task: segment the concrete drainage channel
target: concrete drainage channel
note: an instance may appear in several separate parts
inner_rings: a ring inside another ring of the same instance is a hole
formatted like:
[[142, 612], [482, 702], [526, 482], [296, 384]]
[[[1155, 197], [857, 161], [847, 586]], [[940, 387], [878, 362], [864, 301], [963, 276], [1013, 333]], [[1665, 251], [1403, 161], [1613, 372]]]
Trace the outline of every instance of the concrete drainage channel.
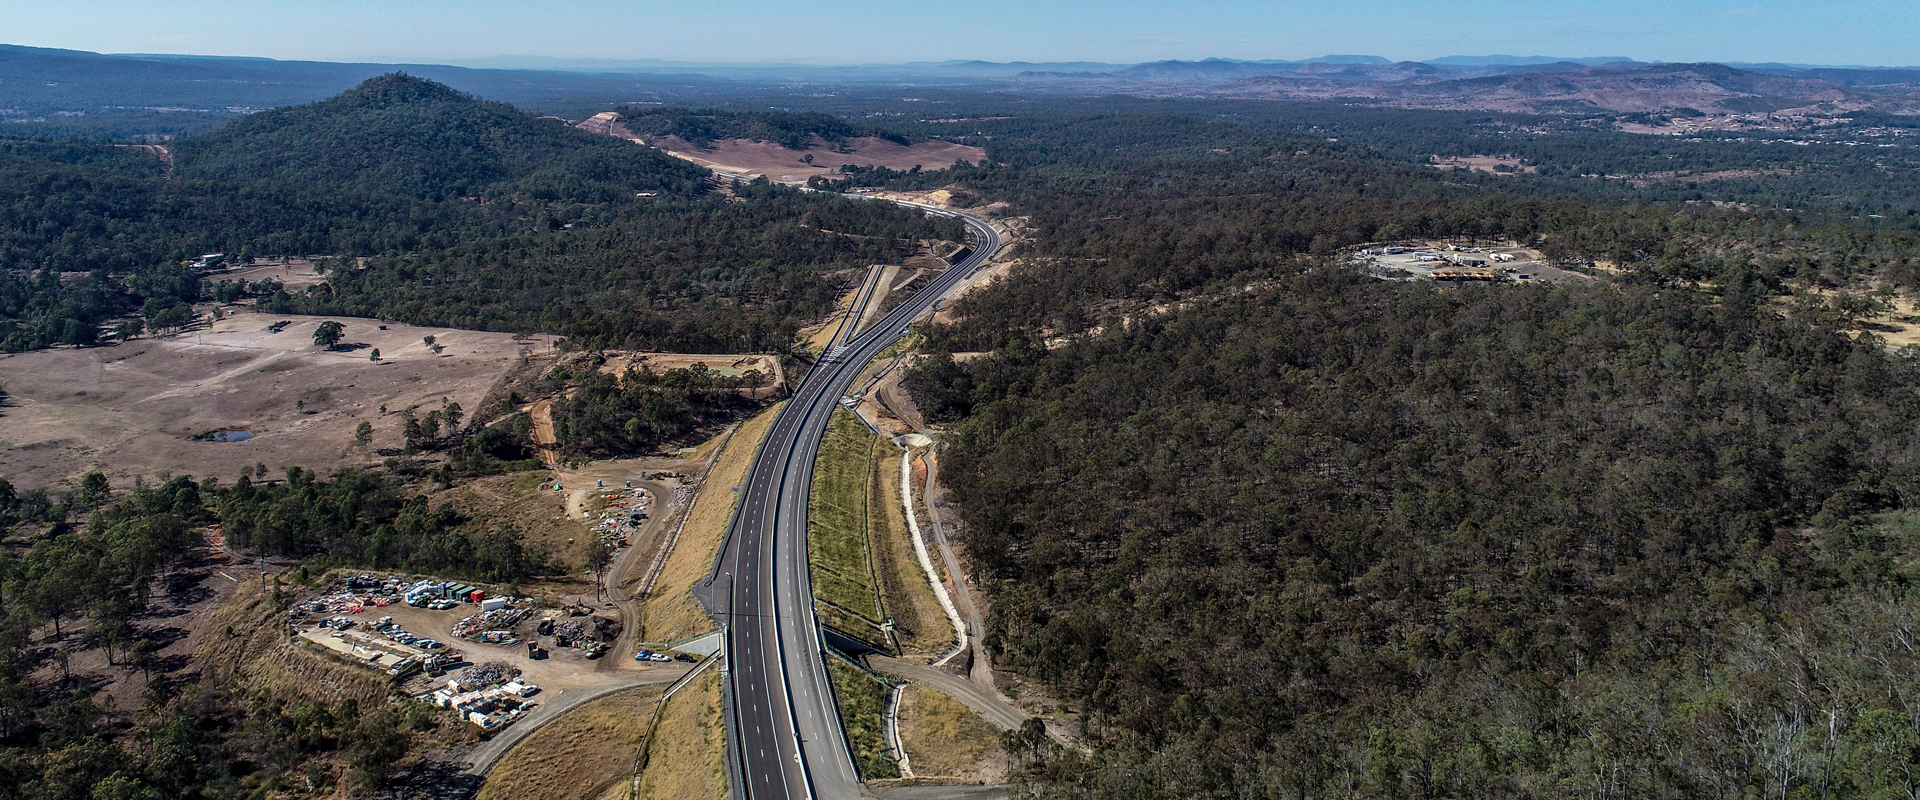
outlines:
[[941, 666], [967, 649], [969, 643], [967, 626], [960, 616], [950, 596], [933, 565], [924, 535], [918, 523], [911, 483], [912, 452], [908, 450], [902, 460], [901, 475], [901, 494], [916, 556], [940, 604], [955, 632], [956, 643], [951, 649], [933, 662], [934, 666]]

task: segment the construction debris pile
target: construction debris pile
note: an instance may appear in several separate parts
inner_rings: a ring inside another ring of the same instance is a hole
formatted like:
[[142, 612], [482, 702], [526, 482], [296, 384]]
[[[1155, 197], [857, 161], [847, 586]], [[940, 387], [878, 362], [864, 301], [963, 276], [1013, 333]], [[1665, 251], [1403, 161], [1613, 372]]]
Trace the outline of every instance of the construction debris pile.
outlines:
[[297, 623], [315, 615], [326, 616], [360, 613], [369, 607], [383, 607], [397, 602], [401, 594], [401, 582], [396, 578], [378, 578], [364, 574], [335, 580], [322, 594], [310, 600], [297, 604], [289, 612], [289, 619]]
[[449, 680], [448, 687], [456, 691], [474, 691], [496, 685], [518, 677], [521, 673], [519, 669], [505, 663], [496, 661], [470, 666]]
[[618, 638], [621, 628], [619, 621], [604, 617], [593, 616], [585, 619], [570, 619], [557, 622], [551, 618], [542, 619], [537, 630], [540, 635], [553, 637], [555, 647], [577, 647], [585, 650], [593, 645], [611, 642]]
[[452, 631], [455, 636], [473, 641], [512, 645], [520, 641], [512, 628], [530, 613], [530, 608], [510, 608], [503, 605], [462, 619], [454, 624]]
[[603, 542], [614, 548], [626, 547], [645, 520], [653, 499], [652, 493], [645, 488], [633, 487], [629, 481], [625, 496], [618, 492], [608, 492], [601, 495], [602, 499], [607, 500], [609, 507], [600, 513], [600, 519], [594, 527]]
[[503, 663], [492, 662], [467, 668], [458, 676], [449, 680], [446, 687], [433, 692], [429, 701], [437, 705], [454, 709], [465, 719], [485, 731], [492, 731], [511, 723], [530, 711], [537, 705], [525, 700], [541, 691], [539, 686], [518, 681], [519, 670]]

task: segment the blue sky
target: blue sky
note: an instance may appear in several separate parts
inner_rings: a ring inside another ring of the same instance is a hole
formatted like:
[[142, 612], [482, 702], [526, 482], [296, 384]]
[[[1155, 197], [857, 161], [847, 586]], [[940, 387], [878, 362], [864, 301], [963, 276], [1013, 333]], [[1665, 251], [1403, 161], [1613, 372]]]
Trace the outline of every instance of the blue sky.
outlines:
[[1417, 60], [1459, 54], [1611, 56], [1670, 61], [1774, 61], [1833, 64], [1920, 65], [1920, 7], [1911, 0], [1454, 0], [1173, 2], [1166, 0], [1036, 0], [935, 4], [906, 1], [830, 0], [656, 3], [639, 0], [170, 0], [8, 0], [0, 5], [0, 42], [112, 52], [190, 53], [340, 61], [450, 61], [512, 56], [743, 62], [867, 63], [954, 59], [1139, 61], [1178, 58], [1306, 58], [1335, 52]]

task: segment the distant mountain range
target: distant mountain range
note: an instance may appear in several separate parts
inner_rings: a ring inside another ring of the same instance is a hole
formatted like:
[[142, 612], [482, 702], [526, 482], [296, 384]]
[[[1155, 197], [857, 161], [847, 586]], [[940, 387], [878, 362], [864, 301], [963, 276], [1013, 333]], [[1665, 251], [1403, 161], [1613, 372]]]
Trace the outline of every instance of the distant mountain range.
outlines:
[[513, 57], [446, 65], [362, 64], [180, 55], [124, 55], [0, 45], [0, 122], [133, 110], [227, 114], [316, 101], [380, 74], [401, 70], [489, 99], [519, 104], [621, 102], [655, 97], [663, 90], [698, 96], [756, 84], [930, 86], [1058, 95], [1110, 94], [1257, 99], [1335, 100], [1407, 107], [1553, 113], [1681, 111], [1708, 113], [1776, 112], [1838, 114], [1866, 111], [1920, 115], [1920, 68], [1829, 67], [1772, 63], [1735, 65], [1646, 63], [1624, 57], [1464, 56], [1397, 62], [1371, 55], [1334, 55], [1297, 61], [1218, 59], [1140, 63], [955, 61], [854, 65], [778, 64], [707, 64], [653, 60], [613, 60]]
[[1109, 72], [1025, 72], [1015, 78], [1030, 90], [1067, 94], [1104, 92], [1155, 96], [1358, 101], [1403, 107], [1545, 113], [1653, 112], [1839, 114], [1867, 111], [1920, 115], [1920, 69], [1801, 67], [1751, 64], [1745, 69], [1719, 64], [1652, 64], [1622, 59], [1545, 60], [1539, 57], [1494, 56], [1478, 58], [1457, 57], [1427, 62], [1254, 62], [1221, 60], [1153, 62]]

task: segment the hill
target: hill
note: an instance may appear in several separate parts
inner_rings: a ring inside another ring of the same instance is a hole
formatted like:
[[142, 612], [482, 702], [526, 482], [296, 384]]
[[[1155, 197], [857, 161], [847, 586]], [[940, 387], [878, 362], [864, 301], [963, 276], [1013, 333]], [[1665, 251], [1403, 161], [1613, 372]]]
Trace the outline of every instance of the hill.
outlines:
[[505, 104], [481, 100], [443, 85], [399, 72], [368, 79], [348, 92], [322, 102], [258, 113], [208, 134], [181, 141], [174, 148], [179, 178], [245, 182], [266, 181], [289, 187], [398, 193], [416, 197], [451, 197], [535, 192], [547, 199], [607, 199], [638, 190], [656, 190], [685, 195], [698, 192], [706, 171], [653, 152], [577, 131], [558, 120], [534, 117]]
[[[254, 299], [276, 312], [369, 316], [448, 327], [522, 332], [547, 331], [609, 345], [724, 352], [779, 351], [791, 345], [790, 331], [833, 305], [836, 270], [908, 258], [924, 239], [958, 239], [960, 226], [889, 206], [766, 187], [740, 187], [726, 198], [707, 194], [704, 169], [634, 143], [575, 129], [408, 75], [381, 76], [329, 101], [259, 113], [213, 133], [141, 149], [96, 142], [0, 142], [0, 349], [15, 352], [61, 344], [88, 345], [137, 318], [154, 328], [176, 328], [191, 319], [194, 302]], [[277, 283], [240, 281], [180, 262], [211, 251], [249, 257], [321, 254], [374, 259], [328, 273], [326, 282], [302, 292], [283, 291]], [[155, 153], [171, 154], [173, 169], [165, 172]]]

